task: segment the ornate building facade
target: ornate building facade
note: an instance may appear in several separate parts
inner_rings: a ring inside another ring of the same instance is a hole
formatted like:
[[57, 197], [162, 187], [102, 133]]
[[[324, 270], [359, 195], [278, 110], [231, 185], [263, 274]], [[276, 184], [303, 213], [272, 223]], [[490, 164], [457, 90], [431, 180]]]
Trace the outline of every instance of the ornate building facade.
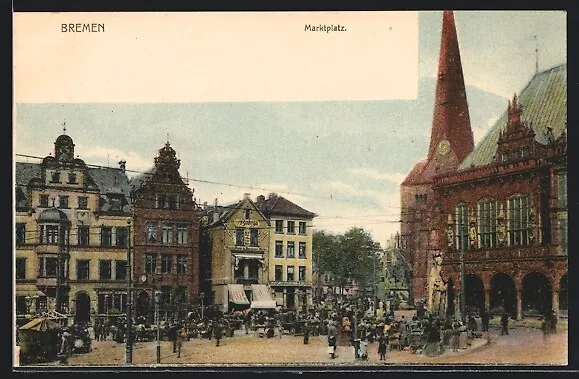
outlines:
[[109, 168], [90, 166], [75, 156], [74, 143], [70, 136], [63, 134], [56, 139], [54, 146], [54, 155], [47, 156], [39, 163], [16, 162], [15, 189], [15, 239], [16, 315], [22, 315], [54, 310], [73, 317], [78, 322], [88, 322], [94, 316], [116, 310], [120, 312], [126, 305], [127, 249], [131, 238], [129, 230], [131, 211], [128, 179], [121, 161], [121, 168]]
[[447, 282], [447, 311], [452, 314], [456, 310], [457, 298], [461, 288], [460, 264], [463, 257], [465, 274], [464, 281], [466, 306], [470, 309], [505, 310], [515, 317], [520, 318], [526, 315], [544, 314], [553, 310], [564, 314], [567, 309], [567, 134], [567, 83], [566, 64], [536, 74], [519, 95], [514, 95], [505, 112], [474, 150], [462, 163], [457, 171], [435, 178], [434, 189], [438, 195], [440, 212], [437, 242], [443, 257], [442, 276]]
[[130, 183], [131, 197], [133, 204], [135, 315], [152, 317], [152, 308], [154, 304], [154, 291], [161, 291], [161, 314], [166, 318], [177, 318], [185, 316], [188, 304], [199, 296], [199, 234], [201, 211], [193, 196], [193, 191], [179, 174], [180, 161], [176, 156], [176, 152], [168, 142], [158, 152], [153, 168], [131, 179]]
[[[208, 302], [217, 306], [223, 312], [250, 307], [253, 301], [266, 301], [272, 297], [268, 285], [268, 276], [270, 229], [270, 223], [247, 193], [243, 199], [233, 204], [221, 206], [206, 207], [206, 214], [203, 221], [203, 244], [208, 250], [203, 252], [204, 261], [210, 268], [205, 287], [207, 292], [206, 297]], [[276, 307], [269, 303], [267, 307]]]

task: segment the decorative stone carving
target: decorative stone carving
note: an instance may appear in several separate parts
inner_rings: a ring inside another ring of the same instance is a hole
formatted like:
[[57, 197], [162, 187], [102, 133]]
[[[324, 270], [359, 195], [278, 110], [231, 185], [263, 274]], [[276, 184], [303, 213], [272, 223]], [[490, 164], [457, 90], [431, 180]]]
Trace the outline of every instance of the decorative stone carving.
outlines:
[[507, 235], [505, 218], [504, 213], [503, 204], [499, 204], [499, 210], [497, 218], [497, 238], [498, 246], [501, 247], [506, 246], [507, 240]]
[[446, 233], [446, 237], [447, 243], [448, 248], [453, 248], [454, 246], [455, 241], [454, 228], [454, 222], [451, 214], [449, 214], [448, 217]]

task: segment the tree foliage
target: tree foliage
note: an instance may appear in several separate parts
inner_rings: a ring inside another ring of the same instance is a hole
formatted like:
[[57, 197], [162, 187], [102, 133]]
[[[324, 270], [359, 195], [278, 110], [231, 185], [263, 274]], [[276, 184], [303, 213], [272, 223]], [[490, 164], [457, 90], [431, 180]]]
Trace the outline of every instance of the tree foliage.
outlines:
[[325, 231], [315, 231], [313, 237], [313, 255], [315, 267], [318, 273], [331, 275], [335, 286], [344, 286], [354, 281], [361, 289], [370, 284], [375, 284], [375, 280], [374, 274], [378, 272], [379, 268], [379, 261], [376, 253], [381, 250], [380, 244], [374, 241], [369, 233], [362, 228], [352, 227], [343, 234], [332, 234]]

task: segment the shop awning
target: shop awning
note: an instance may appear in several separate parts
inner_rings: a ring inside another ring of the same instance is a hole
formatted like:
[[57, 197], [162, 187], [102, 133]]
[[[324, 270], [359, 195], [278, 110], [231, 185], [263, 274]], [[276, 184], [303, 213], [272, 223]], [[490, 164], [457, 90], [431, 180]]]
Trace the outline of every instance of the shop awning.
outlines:
[[236, 304], [245, 305], [249, 305], [250, 303], [245, 293], [243, 284], [228, 284], [229, 301], [234, 303]]
[[272, 298], [270, 288], [269, 286], [261, 284], [251, 284], [252, 292], [252, 296], [253, 300], [251, 303], [251, 308], [258, 308], [267, 309], [276, 308], [277, 304], [275, 300]]
[[262, 264], [264, 263], [264, 259], [263, 255], [259, 254], [246, 254], [238, 253], [240, 254], [234, 253], [233, 255], [236, 261], [238, 261], [242, 259], [253, 259], [257, 260]]
[[41, 297], [46, 297], [47, 295], [41, 291], [39, 290], [22, 290], [16, 289], [16, 295], [18, 296], [22, 296]]
[[277, 305], [276, 301], [272, 300], [263, 300], [259, 301], [252, 301], [251, 304], [250, 308], [255, 309], [273, 309], [277, 307]]

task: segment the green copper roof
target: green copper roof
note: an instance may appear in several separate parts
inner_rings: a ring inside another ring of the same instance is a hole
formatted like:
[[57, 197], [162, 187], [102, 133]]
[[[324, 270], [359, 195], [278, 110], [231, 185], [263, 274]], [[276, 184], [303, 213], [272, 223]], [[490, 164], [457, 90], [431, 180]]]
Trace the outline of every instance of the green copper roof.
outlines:
[[[566, 134], [567, 122], [567, 78], [566, 63], [536, 74], [518, 96], [518, 100], [522, 104], [523, 110], [521, 117], [522, 121], [533, 127], [536, 135], [535, 140], [543, 145], [547, 144], [546, 130], [551, 126], [554, 139], [559, 137], [564, 130]], [[503, 114], [488, 132], [482, 140], [460, 165], [459, 169], [464, 169], [475, 166], [482, 166], [492, 163], [497, 149], [497, 144], [500, 132], [506, 127], [507, 117], [507, 104], [505, 104], [505, 110]]]

